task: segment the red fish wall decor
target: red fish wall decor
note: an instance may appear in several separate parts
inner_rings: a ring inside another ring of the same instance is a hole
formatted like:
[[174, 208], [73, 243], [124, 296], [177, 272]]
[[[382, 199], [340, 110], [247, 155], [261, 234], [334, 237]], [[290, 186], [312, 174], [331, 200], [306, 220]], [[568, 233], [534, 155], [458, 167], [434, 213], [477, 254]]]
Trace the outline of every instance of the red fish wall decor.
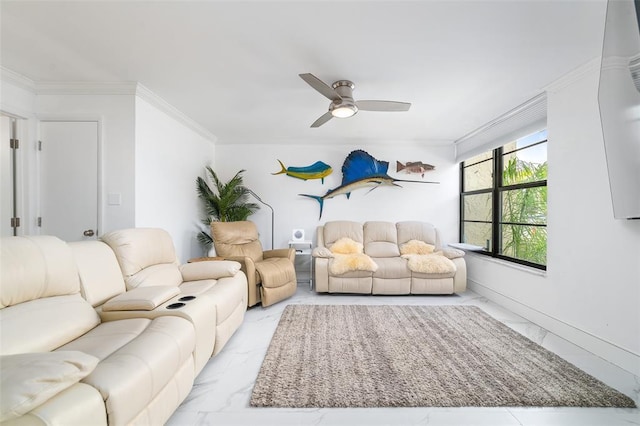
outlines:
[[430, 171], [435, 169], [435, 166], [425, 163], [421, 161], [413, 162], [407, 162], [404, 164], [399, 161], [396, 161], [396, 172], [404, 171], [405, 173], [420, 174], [423, 178], [426, 171]]

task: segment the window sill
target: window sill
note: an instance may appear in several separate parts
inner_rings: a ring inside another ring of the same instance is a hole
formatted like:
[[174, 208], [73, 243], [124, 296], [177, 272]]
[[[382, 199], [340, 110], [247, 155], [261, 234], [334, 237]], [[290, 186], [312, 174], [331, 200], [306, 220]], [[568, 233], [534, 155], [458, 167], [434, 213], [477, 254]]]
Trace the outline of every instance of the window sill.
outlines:
[[547, 277], [547, 271], [528, 266], [505, 260], [496, 258], [476, 252], [472, 251], [467, 251], [465, 255], [475, 258], [480, 259], [487, 262], [496, 264], [525, 272], [531, 274], [543, 277]]

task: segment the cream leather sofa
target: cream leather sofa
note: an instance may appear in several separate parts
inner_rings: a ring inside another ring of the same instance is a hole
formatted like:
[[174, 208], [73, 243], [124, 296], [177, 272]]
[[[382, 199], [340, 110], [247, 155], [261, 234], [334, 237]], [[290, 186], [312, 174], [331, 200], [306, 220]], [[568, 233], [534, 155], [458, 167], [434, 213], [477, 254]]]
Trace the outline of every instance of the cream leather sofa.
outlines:
[[[215, 344], [212, 354], [217, 354], [242, 323], [247, 307], [247, 276], [240, 270], [241, 265], [234, 261], [210, 261], [190, 263], [180, 265], [176, 255], [172, 239], [166, 231], [156, 228], [135, 228], [115, 231], [102, 235], [101, 240], [110, 246], [116, 256], [128, 294], [135, 290], [151, 286], [170, 287], [178, 290], [182, 296], [196, 296], [196, 300], [181, 302], [187, 305], [185, 309], [179, 308], [172, 311], [177, 315], [198, 303], [197, 299], [207, 297], [215, 313], [215, 320], [209, 325], [215, 325], [214, 331], [206, 334], [215, 336]], [[103, 317], [114, 318], [113, 313], [107, 314], [101, 311]]]
[[[99, 241], [68, 243], [49, 236], [3, 238], [0, 244], [0, 369], [0, 422], [4, 425], [86, 425], [163, 424], [189, 393], [195, 377], [210, 357], [221, 349], [242, 320], [246, 303], [246, 279], [237, 262], [204, 262], [200, 264], [175, 266], [182, 278], [177, 285], [165, 285], [155, 282], [127, 291], [117, 257], [108, 245]], [[164, 231], [156, 231], [147, 235], [165, 239]], [[239, 321], [235, 313], [237, 303], [243, 307]], [[212, 291], [219, 284], [219, 291]]]
[[[466, 264], [460, 252], [441, 247], [440, 235], [431, 223], [412, 221], [394, 223], [390, 222], [369, 222], [363, 223], [348, 221], [330, 221], [316, 229], [317, 244], [313, 252], [315, 274], [315, 288], [316, 292], [341, 293], [390, 294], [446, 294], [459, 293], [466, 290]], [[441, 251], [449, 257], [454, 266], [450, 271], [442, 273], [426, 273], [413, 271], [409, 268], [407, 259], [402, 257], [400, 251], [402, 245], [412, 240], [420, 241], [434, 246], [436, 251]], [[349, 271], [339, 274], [331, 274], [331, 263], [337, 261], [331, 251], [332, 246], [343, 237], [362, 244], [364, 254], [368, 255], [378, 268], [374, 271], [360, 270]]]

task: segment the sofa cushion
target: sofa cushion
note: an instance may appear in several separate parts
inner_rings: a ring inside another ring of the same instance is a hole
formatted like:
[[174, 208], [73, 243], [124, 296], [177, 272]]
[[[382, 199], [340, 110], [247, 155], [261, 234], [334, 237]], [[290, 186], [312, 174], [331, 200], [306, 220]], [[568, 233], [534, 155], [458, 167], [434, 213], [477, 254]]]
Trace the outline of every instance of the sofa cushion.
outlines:
[[57, 425], [62, 426], [73, 425], [108, 426], [104, 402], [98, 390], [81, 382], [72, 385], [18, 419], [1, 424], [5, 426], [36, 425], [42, 426], [47, 425]]
[[388, 242], [380, 241], [375, 241], [367, 243], [364, 250], [366, 254], [372, 257], [377, 258], [389, 258], [401, 256], [400, 255], [397, 244]]
[[116, 257], [113, 251], [108, 245], [101, 241], [88, 241], [72, 242], [68, 243], [74, 254], [79, 274], [82, 293], [84, 298], [94, 307], [101, 305], [110, 299], [126, 291], [125, 283]]
[[90, 304], [81, 297], [78, 273], [74, 256], [68, 244], [55, 237], [50, 236], [4, 237], [0, 248], [0, 269], [2, 309], [0, 311], [0, 321], [2, 328], [0, 335], [0, 350], [2, 354], [14, 354], [26, 352], [43, 352], [50, 351], [80, 336], [97, 325], [100, 321], [98, 315]]
[[395, 224], [391, 222], [371, 221], [365, 223], [363, 228], [364, 242], [364, 252], [371, 257], [381, 258], [396, 257], [400, 255], [397, 242], [397, 233]]
[[411, 278], [412, 272], [408, 267], [407, 260], [400, 257], [395, 257], [391, 258], [376, 258], [375, 261], [379, 268], [373, 274], [374, 278], [389, 279], [396, 279]]
[[238, 256], [251, 258], [255, 262], [263, 260], [263, 251], [256, 225], [252, 222], [248, 221], [241, 221], [237, 222], [212, 222], [211, 227], [211, 231], [217, 255], [227, 258]]
[[410, 240], [400, 246], [400, 254], [404, 255], [411, 254], [422, 255], [431, 254], [434, 252], [435, 246], [424, 242], [419, 240]]
[[341, 275], [347, 272], [356, 271], [365, 271], [374, 272], [378, 269], [378, 265], [367, 255], [362, 253], [358, 253], [354, 254], [336, 254], [333, 259], [329, 263], [329, 270], [332, 275]]
[[411, 271], [427, 274], [453, 274], [456, 270], [455, 264], [449, 259], [444, 256], [435, 254], [419, 255], [403, 255], [408, 261], [408, 266]]
[[355, 241], [347, 237], [343, 237], [334, 242], [330, 247], [330, 251], [334, 254], [356, 254], [363, 253], [363, 244]]
[[164, 263], [160, 264], [154, 265], [145, 268], [134, 275], [129, 276], [125, 278], [127, 289], [134, 289], [143, 286], [171, 286], [178, 287], [183, 281], [182, 276], [178, 265], [173, 263]]
[[78, 294], [62, 296], [48, 297], [23, 303], [0, 310], [0, 321], [2, 328], [0, 335], [0, 350], [2, 354], [13, 354], [29, 352], [44, 352], [53, 350], [81, 336], [99, 324], [101, 319], [91, 305]]
[[188, 362], [192, 363], [192, 357], [195, 346], [195, 331], [192, 323], [185, 319], [173, 316], [163, 316], [153, 319], [128, 319], [103, 323], [91, 332], [60, 349], [63, 350], [77, 350], [93, 355], [101, 360], [93, 372], [82, 380], [100, 391], [105, 402], [109, 424], [127, 424], [150, 404], [163, 388], [169, 384], [183, 365]]
[[415, 221], [405, 221], [403, 222], [398, 222], [396, 225], [398, 236], [398, 244], [401, 245], [411, 240], [420, 240], [438, 247], [441, 245], [435, 227], [430, 223]]
[[74, 294], [80, 292], [80, 287], [77, 270], [72, 251], [66, 243], [56, 237], [48, 236], [31, 236], [29, 237], [4, 237], [0, 246], [0, 308], [16, 305], [25, 302], [47, 297]]
[[349, 221], [332, 221], [326, 223], [323, 227], [323, 239], [325, 246], [329, 247], [339, 239], [344, 237], [349, 238], [357, 242], [364, 243], [363, 234], [363, 226], [361, 223]]
[[95, 357], [78, 351], [59, 351], [61, 352], [28, 353], [2, 356], [0, 363], [0, 421], [6, 421], [21, 416], [44, 403], [52, 397], [76, 383], [91, 373], [100, 361]]
[[152, 265], [163, 264], [173, 264], [178, 265], [178, 261], [176, 256], [172, 238], [165, 230], [154, 228], [136, 228], [113, 231], [103, 235], [101, 239], [109, 245], [115, 253], [125, 278], [129, 277]]

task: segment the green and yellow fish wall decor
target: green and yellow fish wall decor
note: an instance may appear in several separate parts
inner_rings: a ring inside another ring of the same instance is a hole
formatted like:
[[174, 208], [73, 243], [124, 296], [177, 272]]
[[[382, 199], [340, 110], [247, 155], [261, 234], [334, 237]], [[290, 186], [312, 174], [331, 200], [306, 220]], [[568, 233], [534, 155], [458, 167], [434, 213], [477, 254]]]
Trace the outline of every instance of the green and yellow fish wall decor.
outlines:
[[285, 167], [282, 161], [277, 160], [282, 168], [279, 172], [272, 173], [272, 175], [286, 174], [288, 176], [303, 180], [316, 179], [321, 179], [321, 182], [324, 183], [324, 178], [332, 173], [332, 168], [327, 164], [321, 161], [318, 161], [311, 165], [303, 167]]

